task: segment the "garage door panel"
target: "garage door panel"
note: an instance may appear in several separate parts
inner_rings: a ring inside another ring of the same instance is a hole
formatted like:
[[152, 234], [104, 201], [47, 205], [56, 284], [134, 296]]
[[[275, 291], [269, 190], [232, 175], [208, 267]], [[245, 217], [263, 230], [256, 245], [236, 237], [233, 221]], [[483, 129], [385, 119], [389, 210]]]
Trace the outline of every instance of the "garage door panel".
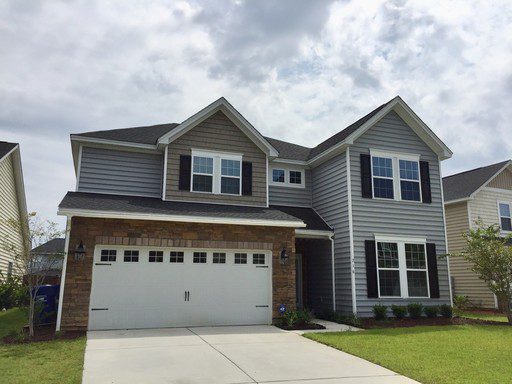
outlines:
[[[105, 247], [98, 246], [95, 251], [95, 263], [93, 267], [93, 280], [91, 295], [89, 329], [110, 329], [226, 325], [267, 324], [271, 321], [271, 268], [266, 265], [253, 265], [252, 252], [235, 250], [199, 250], [207, 254], [207, 263], [193, 263], [193, 249], [182, 249], [183, 255], [181, 262], [170, 262], [170, 253], [173, 249], [155, 249], [163, 252], [162, 262], [149, 262], [149, 250], [156, 248], [136, 248], [139, 253], [138, 262], [124, 262], [124, 251], [135, 247], [114, 247], [117, 252], [117, 259], [109, 265], [100, 265], [101, 250]], [[235, 264], [234, 253], [247, 253], [247, 264]], [[213, 264], [213, 252], [225, 253], [225, 263]], [[108, 311], [92, 311], [98, 308], [108, 308]], [[269, 253], [265, 258], [268, 265], [271, 258]]]

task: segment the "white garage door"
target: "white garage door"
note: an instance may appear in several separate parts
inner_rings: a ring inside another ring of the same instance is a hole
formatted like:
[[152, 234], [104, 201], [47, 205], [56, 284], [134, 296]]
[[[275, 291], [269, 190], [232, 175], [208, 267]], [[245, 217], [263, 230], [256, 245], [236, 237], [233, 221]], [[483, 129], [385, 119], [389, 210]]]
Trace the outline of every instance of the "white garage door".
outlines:
[[271, 253], [266, 251], [222, 250], [200, 249], [185, 249], [97, 246], [95, 250], [89, 316], [89, 330], [171, 327], [221, 325], [246, 325], [271, 323]]

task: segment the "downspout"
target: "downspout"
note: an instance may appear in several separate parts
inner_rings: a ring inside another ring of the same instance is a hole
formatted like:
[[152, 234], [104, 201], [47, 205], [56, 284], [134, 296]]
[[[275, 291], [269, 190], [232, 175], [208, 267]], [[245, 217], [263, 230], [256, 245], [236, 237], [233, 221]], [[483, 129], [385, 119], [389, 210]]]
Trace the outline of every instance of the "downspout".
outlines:
[[335, 279], [335, 256], [334, 245], [335, 247], [334, 240], [334, 234], [329, 236], [329, 238], [331, 242], [331, 251], [332, 271], [332, 285], [333, 305], [333, 310], [335, 313], [336, 309], [336, 300]]
[[60, 331], [61, 322], [62, 314], [62, 309], [64, 292], [67, 263], [68, 252], [70, 235], [71, 227], [71, 216], [68, 216], [66, 223], [66, 234], [64, 252], [65, 252], [64, 256], [63, 265], [60, 284], [59, 299], [57, 316], [56, 325], [56, 331]]
[[[438, 164], [440, 177], [440, 181], [441, 199], [443, 219], [444, 230], [445, 244], [446, 254], [449, 254], [447, 234], [446, 222], [446, 218], [444, 202], [444, 193], [442, 179], [441, 161], [439, 159]], [[449, 289], [450, 303], [453, 307], [453, 298], [452, 285], [450, 269], [450, 263], [449, 256], [446, 256], [447, 267], [448, 279]], [[468, 202], [468, 208], [469, 206], [469, 200]]]
[[350, 256], [351, 280], [352, 306], [352, 313], [357, 317], [357, 301], [355, 275], [354, 247], [353, 224], [352, 212], [351, 179], [350, 156], [350, 147], [347, 147], [346, 154], [346, 161], [347, 183], [348, 216], [349, 226], [349, 234]]

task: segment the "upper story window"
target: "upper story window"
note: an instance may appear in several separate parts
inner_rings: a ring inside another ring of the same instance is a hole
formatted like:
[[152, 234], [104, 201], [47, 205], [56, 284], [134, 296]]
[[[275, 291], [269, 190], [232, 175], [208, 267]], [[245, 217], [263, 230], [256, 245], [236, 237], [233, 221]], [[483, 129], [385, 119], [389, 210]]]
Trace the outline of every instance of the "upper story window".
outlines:
[[407, 201], [421, 201], [420, 175], [419, 166], [419, 156], [404, 154], [394, 154], [377, 151], [371, 151], [371, 170], [372, 174], [373, 196], [375, 198], [389, 199]]
[[511, 217], [512, 208], [510, 203], [503, 202], [499, 202], [498, 205], [499, 205], [499, 209], [500, 227], [502, 231], [512, 231], [512, 215]]
[[241, 170], [242, 156], [233, 154], [212, 152], [197, 151], [192, 150], [192, 176], [191, 191], [218, 194], [241, 195]]
[[285, 167], [272, 167], [269, 177], [269, 183], [272, 185], [278, 185], [290, 187], [303, 188], [305, 187], [304, 178], [304, 170], [298, 169], [292, 169]]

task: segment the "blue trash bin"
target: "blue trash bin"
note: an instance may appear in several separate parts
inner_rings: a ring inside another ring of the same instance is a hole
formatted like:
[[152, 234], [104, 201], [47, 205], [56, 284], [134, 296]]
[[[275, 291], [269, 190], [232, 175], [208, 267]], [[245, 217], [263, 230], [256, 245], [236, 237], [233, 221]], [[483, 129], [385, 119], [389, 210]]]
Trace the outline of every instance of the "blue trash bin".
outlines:
[[39, 309], [39, 311], [35, 314], [36, 318], [36, 323], [40, 325], [47, 324], [52, 324], [56, 322], [57, 313], [60, 287], [60, 285], [44, 285], [37, 288], [36, 301], [36, 310]]

